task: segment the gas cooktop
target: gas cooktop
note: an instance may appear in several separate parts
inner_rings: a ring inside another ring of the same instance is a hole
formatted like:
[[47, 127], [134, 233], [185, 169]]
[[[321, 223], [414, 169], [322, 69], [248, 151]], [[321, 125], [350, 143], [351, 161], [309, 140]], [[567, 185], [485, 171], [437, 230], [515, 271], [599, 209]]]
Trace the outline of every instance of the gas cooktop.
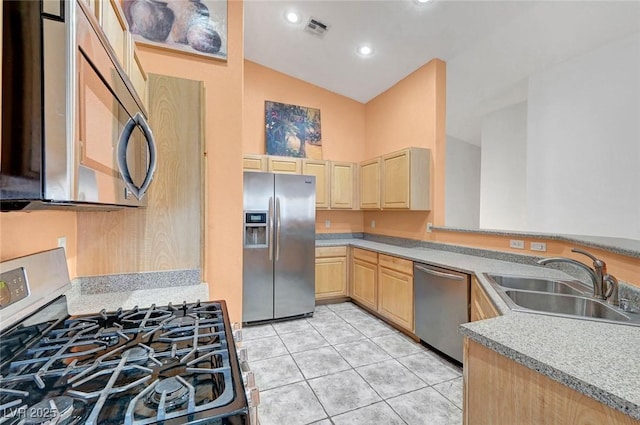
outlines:
[[[96, 425], [191, 424], [251, 424], [249, 401], [257, 397], [252, 375], [243, 373], [246, 368], [239, 362], [225, 301], [186, 303], [119, 310], [86, 315], [70, 316], [67, 311], [66, 297], [60, 296], [0, 333], [0, 424]], [[245, 394], [245, 382], [249, 391]]]

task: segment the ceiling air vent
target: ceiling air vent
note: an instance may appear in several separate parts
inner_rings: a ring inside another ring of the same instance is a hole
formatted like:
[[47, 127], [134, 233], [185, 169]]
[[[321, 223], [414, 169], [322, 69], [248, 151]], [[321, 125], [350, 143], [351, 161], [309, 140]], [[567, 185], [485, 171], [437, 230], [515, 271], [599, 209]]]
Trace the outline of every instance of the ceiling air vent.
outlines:
[[312, 17], [311, 17], [305, 27], [304, 30], [318, 37], [323, 37], [324, 33], [328, 30], [328, 26]]

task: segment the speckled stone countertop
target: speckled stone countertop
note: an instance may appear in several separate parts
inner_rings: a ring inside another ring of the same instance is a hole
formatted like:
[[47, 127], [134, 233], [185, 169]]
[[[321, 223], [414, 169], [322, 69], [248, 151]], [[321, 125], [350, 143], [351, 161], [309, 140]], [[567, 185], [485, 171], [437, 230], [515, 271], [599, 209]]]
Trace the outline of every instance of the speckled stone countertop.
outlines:
[[137, 306], [147, 307], [152, 304], [165, 305], [169, 302], [180, 305], [183, 301], [194, 302], [198, 300], [205, 301], [209, 300], [208, 284], [204, 283], [196, 285], [166, 287], [150, 289], [144, 289], [116, 292], [107, 292], [91, 294], [82, 293], [80, 282], [73, 282], [70, 290], [65, 293], [70, 315], [95, 313], [104, 308], [108, 311], [113, 311], [120, 307], [127, 309]]
[[316, 247], [348, 245], [447, 268], [475, 275], [497, 308], [504, 315], [497, 318], [462, 325], [459, 331], [475, 341], [503, 355], [626, 414], [640, 420], [640, 327], [539, 315], [512, 311], [495, 291], [483, 273], [497, 273], [541, 277], [574, 279], [561, 271], [549, 268], [420, 247], [404, 247], [361, 239], [328, 239], [316, 241]]

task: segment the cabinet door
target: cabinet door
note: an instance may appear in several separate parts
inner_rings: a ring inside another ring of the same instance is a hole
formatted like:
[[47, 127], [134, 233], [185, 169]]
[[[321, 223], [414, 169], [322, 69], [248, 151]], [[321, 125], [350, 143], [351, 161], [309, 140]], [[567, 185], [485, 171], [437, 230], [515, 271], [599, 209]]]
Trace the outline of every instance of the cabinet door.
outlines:
[[130, 47], [128, 28], [118, 1], [114, 0], [102, 0], [101, 19], [103, 30], [117, 56], [123, 70], [129, 70], [129, 45]]
[[243, 154], [243, 170], [246, 171], [267, 172], [267, 163], [265, 155], [251, 154]]
[[331, 208], [342, 209], [354, 209], [354, 193], [355, 171], [355, 163], [335, 162], [331, 162]]
[[473, 321], [482, 320], [498, 316], [500, 315], [475, 277], [472, 279], [471, 290], [471, 297], [470, 320]]
[[307, 175], [311, 175], [316, 177], [316, 208], [329, 208], [330, 206], [329, 192], [330, 188], [330, 174], [328, 164], [329, 163], [325, 161], [311, 160], [303, 160], [303, 167], [302, 174]]
[[407, 149], [402, 151], [396, 152], [382, 157], [382, 208], [401, 208], [406, 209], [410, 208], [410, 150]]
[[380, 160], [378, 157], [377, 159], [363, 162], [360, 165], [360, 209], [380, 209]]
[[130, 59], [130, 66], [129, 75], [132, 83], [145, 108], [148, 108], [148, 78], [146, 73], [142, 67], [140, 62], [136, 50], [132, 44], [132, 55]]
[[325, 258], [316, 258], [315, 269], [315, 278], [316, 282], [315, 299], [321, 299], [337, 297], [343, 297], [347, 296], [347, 286], [346, 281], [347, 268], [346, 257], [329, 257]]
[[267, 163], [268, 161], [268, 171], [274, 173], [297, 174], [301, 174], [302, 168], [302, 163], [301, 159], [297, 158], [284, 157], [272, 156], [268, 156]]
[[377, 265], [355, 258], [352, 260], [352, 277], [351, 296], [352, 298], [373, 310], [377, 310]]
[[378, 294], [379, 300], [378, 312], [400, 326], [413, 332], [414, 323], [413, 316], [413, 277], [409, 275], [391, 270], [385, 267], [379, 266], [379, 271], [378, 275], [379, 281], [379, 290]]

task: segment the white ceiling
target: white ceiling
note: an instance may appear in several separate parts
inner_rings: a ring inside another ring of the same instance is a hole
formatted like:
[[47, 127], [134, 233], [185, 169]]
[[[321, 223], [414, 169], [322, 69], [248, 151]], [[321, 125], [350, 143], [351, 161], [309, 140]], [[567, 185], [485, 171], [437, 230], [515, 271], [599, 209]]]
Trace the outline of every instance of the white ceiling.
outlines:
[[[422, 5], [413, 0], [244, 0], [244, 28], [245, 58], [262, 65], [364, 103], [372, 99], [433, 58], [439, 58], [447, 62], [447, 134], [471, 143], [480, 144], [481, 116], [489, 112], [526, 99], [528, 76], [544, 68], [636, 32], [640, 32], [640, 1], [530, 1], [436, 0]], [[321, 39], [302, 30], [310, 16], [328, 25], [328, 30]], [[363, 58], [355, 53], [360, 43], [370, 43], [375, 49], [373, 57]], [[287, 10], [295, 10], [303, 16], [300, 24], [291, 24], [283, 20]]]

